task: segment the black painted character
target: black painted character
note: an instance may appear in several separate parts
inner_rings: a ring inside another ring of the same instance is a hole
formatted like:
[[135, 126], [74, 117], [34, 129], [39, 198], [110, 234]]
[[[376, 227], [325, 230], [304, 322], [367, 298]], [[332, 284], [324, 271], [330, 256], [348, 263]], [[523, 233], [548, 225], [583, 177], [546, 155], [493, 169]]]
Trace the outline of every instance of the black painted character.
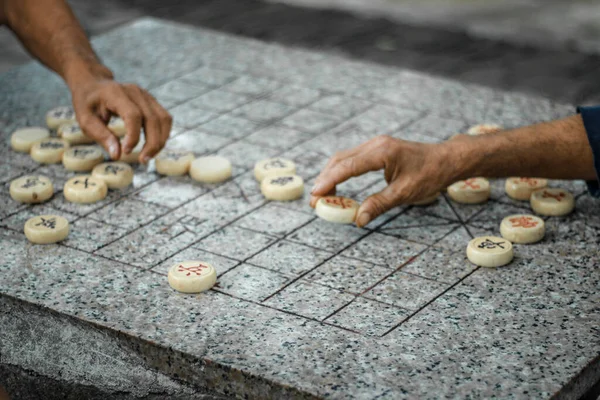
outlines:
[[78, 179], [74, 181], [75, 186], [76, 185], [80, 184], [84, 185], [85, 190], [86, 189], [90, 186], [95, 186], [97, 185], [93, 182], [91, 182], [90, 183], [89, 178], [86, 178], [83, 180]]
[[35, 225], [38, 226], [43, 226], [51, 229], [55, 229], [56, 227], [56, 220], [54, 217], [47, 219], [43, 218], [45, 217], [40, 217], [41, 219], [41, 221]]
[[26, 180], [25, 184], [24, 184], [20, 187], [25, 188], [29, 188], [34, 187], [38, 185], [46, 185], [46, 183], [42, 181], [37, 177], [28, 177]]
[[86, 156], [93, 153], [95, 151], [92, 149], [74, 149], [73, 152], [73, 156], [77, 158], [86, 158]]
[[294, 178], [290, 176], [282, 176], [284, 177], [279, 177], [271, 180], [271, 184], [280, 186], [284, 186], [290, 183], [294, 180]]
[[117, 175], [119, 171], [123, 171], [125, 169], [121, 166], [115, 165], [108, 165], [105, 167], [105, 171], [108, 175], [109, 174]]
[[478, 248], [484, 249], [494, 249], [498, 247], [502, 249], [504, 249], [503, 243], [504, 244], [506, 243], [504, 242], [493, 242], [488, 237], [485, 241], [481, 242], [478, 246]]
[[264, 168], [267, 170], [271, 169], [272, 168], [285, 168], [287, 167], [286, 163], [282, 160], [278, 159], [275, 159], [265, 164]]
[[48, 141], [40, 143], [40, 148], [45, 149], [56, 149], [63, 148], [64, 146], [64, 144], [60, 142], [54, 141]]

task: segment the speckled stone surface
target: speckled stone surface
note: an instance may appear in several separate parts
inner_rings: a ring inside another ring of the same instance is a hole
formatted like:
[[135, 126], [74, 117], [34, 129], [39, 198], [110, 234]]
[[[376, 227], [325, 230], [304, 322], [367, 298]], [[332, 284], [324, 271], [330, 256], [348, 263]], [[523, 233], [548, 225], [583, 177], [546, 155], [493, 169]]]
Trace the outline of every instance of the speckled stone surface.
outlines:
[[[427, 207], [399, 207], [362, 229], [326, 223], [316, 218], [305, 199], [283, 204], [266, 202], [250, 169], [257, 159], [281, 155], [294, 160], [308, 187], [331, 154], [384, 133], [413, 140], [439, 142], [477, 122], [497, 122], [509, 127], [571, 114], [571, 107], [510, 93], [503, 93], [400, 70], [270, 45], [144, 18], [94, 40], [95, 47], [120, 80], [136, 82], [152, 91], [174, 114], [176, 127], [168, 146], [193, 150], [196, 155], [222, 154], [234, 163], [234, 178], [219, 185], [203, 185], [186, 178], [164, 178], [138, 167], [133, 187], [111, 192], [104, 201], [89, 206], [65, 203], [60, 188], [69, 175], [59, 167], [40, 167], [27, 156], [10, 151], [7, 138], [17, 126], [42, 124], [46, 110], [69, 101], [68, 93], [58, 78], [38, 65], [30, 64], [0, 76], [1, 185], [0, 210], [0, 292], [7, 309], [22, 301], [76, 320], [80, 325], [117, 335], [115, 340], [165, 379], [174, 378], [210, 393], [251, 398], [530, 398], [577, 398], [599, 379], [600, 350], [600, 203], [587, 195], [580, 183], [552, 182], [577, 194], [577, 211], [565, 218], [547, 218], [548, 234], [540, 244], [515, 247], [515, 261], [502, 269], [480, 269], [465, 261], [464, 248], [472, 236], [498, 232], [498, 224], [504, 213], [529, 207], [506, 199], [497, 182], [490, 203], [476, 206], [459, 205], [444, 197]], [[198, 257], [214, 264], [220, 277], [214, 289], [199, 295], [183, 295], [169, 288], [165, 275], [171, 263]], [[49, 211], [65, 216], [73, 224], [69, 240], [57, 245], [38, 246], [27, 244], [21, 229], [28, 216]], [[23, 206], [8, 197], [8, 181], [31, 171], [49, 175], [58, 187], [53, 199], [44, 205]], [[362, 200], [385, 185], [380, 175], [370, 174], [340, 187], [340, 191]], [[8, 340], [0, 340], [0, 362], [18, 365], [20, 359]], [[36, 361], [28, 358], [26, 367], [35, 368]], [[36, 355], [47, 357], [43, 347]]]

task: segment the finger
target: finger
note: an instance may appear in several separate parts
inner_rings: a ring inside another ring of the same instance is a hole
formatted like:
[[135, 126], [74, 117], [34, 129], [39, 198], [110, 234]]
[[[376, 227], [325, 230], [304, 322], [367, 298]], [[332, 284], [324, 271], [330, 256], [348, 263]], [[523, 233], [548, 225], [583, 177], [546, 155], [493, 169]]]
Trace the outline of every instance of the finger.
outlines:
[[139, 140], [142, 123], [142, 113], [138, 105], [131, 99], [126, 91], [121, 86], [117, 86], [112, 89], [108, 96], [104, 98], [106, 106], [113, 114], [116, 114], [124, 120], [126, 129], [126, 136], [123, 141], [124, 147], [130, 151], [136, 145]]
[[375, 155], [369, 151], [365, 151], [354, 156], [346, 158], [333, 164], [329, 167], [322, 171], [316, 180], [311, 194], [315, 196], [322, 196], [331, 191], [339, 184], [352, 177], [358, 176], [368, 172], [383, 169], [385, 166], [385, 161], [383, 157]]
[[131, 98], [137, 104], [141, 111], [145, 137], [145, 143], [141, 153], [140, 158], [143, 163], [146, 163], [159, 152], [164, 144], [163, 140], [163, 136], [161, 132], [161, 123], [152, 106], [149, 100], [138, 86], [130, 85], [126, 86], [126, 87]]
[[148, 100], [152, 108], [160, 123], [161, 129], [161, 149], [165, 145], [169, 138], [172, 126], [173, 121], [172, 117], [158, 102], [153, 96], [146, 92], [144, 94]]
[[358, 227], [363, 227], [371, 221], [402, 202], [403, 192], [398, 190], [397, 185], [388, 185], [385, 189], [368, 197], [361, 205], [357, 213], [356, 223]]
[[112, 159], [119, 159], [121, 150], [119, 141], [115, 135], [110, 131], [99, 116], [89, 111], [84, 111], [77, 115], [79, 125], [84, 133], [102, 145], [103, 147], [109, 154]]

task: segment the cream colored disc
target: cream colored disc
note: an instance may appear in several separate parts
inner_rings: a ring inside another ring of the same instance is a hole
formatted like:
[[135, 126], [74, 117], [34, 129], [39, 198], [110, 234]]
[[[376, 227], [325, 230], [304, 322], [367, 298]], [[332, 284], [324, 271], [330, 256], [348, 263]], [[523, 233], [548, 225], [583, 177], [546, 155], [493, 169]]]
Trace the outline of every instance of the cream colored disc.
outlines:
[[50, 179], [44, 176], [35, 176], [26, 176], [16, 179], [11, 182], [9, 192], [13, 200], [24, 203], [41, 203], [51, 198], [53, 194], [53, 185]]
[[48, 138], [37, 142], [31, 147], [30, 156], [36, 161], [43, 164], [49, 164], [60, 163], [65, 152], [69, 148], [69, 144], [65, 140], [58, 138]]
[[24, 231], [25, 235], [30, 242], [38, 244], [46, 244], [55, 243], [63, 240], [69, 235], [69, 222], [63, 217], [55, 215], [42, 215], [31, 218], [27, 220], [24, 226]]
[[441, 194], [442, 193], [438, 192], [428, 197], [422, 199], [413, 203], [412, 204], [416, 206], [427, 206], [432, 204], [435, 203]]
[[77, 122], [73, 122], [60, 125], [57, 131], [58, 136], [67, 141], [71, 145], [91, 144], [95, 142], [93, 139], [85, 135]]
[[74, 203], [92, 203], [103, 200], [107, 194], [107, 186], [103, 180], [89, 175], [82, 175], [71, 178], [64, 185], [63, 191], [65, 199]]
[[492, 236], [477, 237], [469, 242], [466, 253], [468, 258], [473, 264], [484, 267], [499, 267], [509, 264], [512, 260], [514, 255], [512, 243], [506, 239]]
[[473, 126], [467, 131], [468, 136], [469, 135], [479, 135], [493, 133], [501, 131], [504, 129], [502, 126], [495, 124], [481, 124]]
[[229, 160], [223, 157], [217, 156], [209, 156], [205, 157], [201, 157], [194, 160], [191, 164], [189, 172], [192, 179], [200, 182], [211, 183], [216, 183], [224, 181], [228, 179], [232, 176], [232, 166]]
[[315, 209], [317, 216], [327, 221], [335, 223], [349, 224], [355, 221], [357, 212], [359, 208], [359, 204], [355, 201], [348, 198], [336, 196], [327, 196], [319, 199], [316, 204]]
[[[144, 139], [145, 138], [141, 137], [139, 142], [129, 154], [125, 154], [122, 150], [121, 155], [119, 161], [124, 162], [130, 164], [134, 164], [139, 163], [139, 157], [145, 143]], [[123, 143], [121, 140], [121, 148], [123, 148]]]
[[264, 179], [269, 176], [294, 175], [296, 174], [296, 166], [294, 162], [286, 159], [280, 158], [270, 158], [272, 159], [261, 160], [255, 164], [254, 173], [256, 179], [261, 183]]
[[108, 128], [116, 135], [119, 137], [122, 137], [126, 135], [126, 128], [125, 123], [123, 119], [119, 117], [113, 116], [110, 120], [108, 124]]
[[72, 108], [67, 106], [61, 106], [53, 109], [47, 112], [46, 116], [46, 120], [47, 126], [51, 129], [57, 129], [61, 125], [66, 123], [73, 122], [77, 119]]
[[470, 204], [476, 204], [485, 202], [489, 199], [491, 191], [489, 181], [484, 178], [471, 178], [466, 180], [457, 182], [451, 185], [447, 188], [447, 192], [451, 199], [459, 203]]
[[155, 163], [156, 169], [159, 174], [170, 176], [179, 176], [187, 174], [190, 168], [192, 161], [194, 161], [194, 154], [186, 151], [170, 150], [162, 150], [155, 159]]
[[39, 141], [44, 139], [49, 138], [50, 134], [49, 130], [45, 128], [39, 127], [29, 127], [27, 128], [22, 128], [14, 131], [11, 137], [11, 147], [16, 151], [29, 153], [33, 144]]
[[547, 186], [547, 179], [537, 178], [515, 177], [511, 177], [506, 180], [505, 185], [505, 190], [508, 196], [516, 200], [529, 200], [533, 191], [543, 188]]
[[134, 175], [133, 169], [127, 163], [121, 162], [109, 162], [105, 163], [99, 164], [92, 169], [92, 176], [103, 180], [109, 189], [120, 189], [130, 185], [132, 183]]
[[575, 203], [574, 196], [566, 190], [557, 188], [544, 188], [533, 192], [530, 199], [530, 204], [534, 212], [541, 215], [550, 216], [563, 216], [572, 212], [575, 207]]
[[534, 243], [542, 240], [545, 234], [545, 224], [543, 220], [537, 216], [521, 214], [511, 215], [503, 219], [500, 226], [501, 236], [513, 243], [524, 244]]
[[261, 187], [261, 191], [265, 198], [269, 200], [280, 201], [289, 201], [298, 199], [302, 197], [304, 193], [304, 182], [302, 178], [296, 175], [282, 175], [280, 176], [269, 176], [262, 180]]
[[202, 261], [186, 261], [172, 265], [168, 273], [168, 281], [170, 286], [177, 291], [185, 293], [198, 293], [206, 291], [213, 287], [216, 282], [217, 276], [215, 268], [211, 265]]
[[104, 161], [104, 155], [101, 149], [97, 146], [76, 146], [65, 151], [62, 161], [65, 168], [71, 171], [84, 172], [91, 171], [94, 167]]

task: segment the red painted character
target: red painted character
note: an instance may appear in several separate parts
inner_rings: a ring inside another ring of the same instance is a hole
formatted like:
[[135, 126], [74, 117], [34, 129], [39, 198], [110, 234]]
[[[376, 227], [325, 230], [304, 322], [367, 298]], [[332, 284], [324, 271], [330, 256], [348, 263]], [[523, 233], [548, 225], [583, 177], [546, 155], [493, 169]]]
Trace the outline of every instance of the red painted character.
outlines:
[[179, 265], [178, 268], [178, 272], [181, 272], [188, 271], [186, 275], [186, 276], [190, 276], [193, 272], [194, 273], [199, 276], [200, 275], [201, 275], [203, 270], [208, 268], [208, 266], [201, 264], [197, 266], [184, 267], [183, 265]]
[[511, 222], [513, 227], [520, 227], [529, 228], [537, 226], [538, 222], [539, 221], [534, 221], [532, 217], [520, 216], [522, 217], [512, 218], [509, 221]]
[[336, 205], [341, 207], [344, 209], [349, 208], [352, 206], [352, 202], [349, 200], [338, 197], [332, 197], [328, 198], [325, 198], [325, 202], [328, 204]]
[[542, 195], [543, 198], [552, 198], [559, 202], [566, 196], [564, 192], [561, 192], [555, 195], [544, 190], [543, 194]]
[[465, 180], [463, 185], [461, 188], [461, 189], [465, 189], [468, 187], [474, 189], [480, 189], [479, 183], [478, 185], [476, 182], [476, 178], [473, 178]]
[[521, 177], [517, 179], [519, 180], [517, 181], [527, 183], [528, 185], [532, 187], [537, 186], [538, 182], [538, 180], [534, 178], [531, 178]]

